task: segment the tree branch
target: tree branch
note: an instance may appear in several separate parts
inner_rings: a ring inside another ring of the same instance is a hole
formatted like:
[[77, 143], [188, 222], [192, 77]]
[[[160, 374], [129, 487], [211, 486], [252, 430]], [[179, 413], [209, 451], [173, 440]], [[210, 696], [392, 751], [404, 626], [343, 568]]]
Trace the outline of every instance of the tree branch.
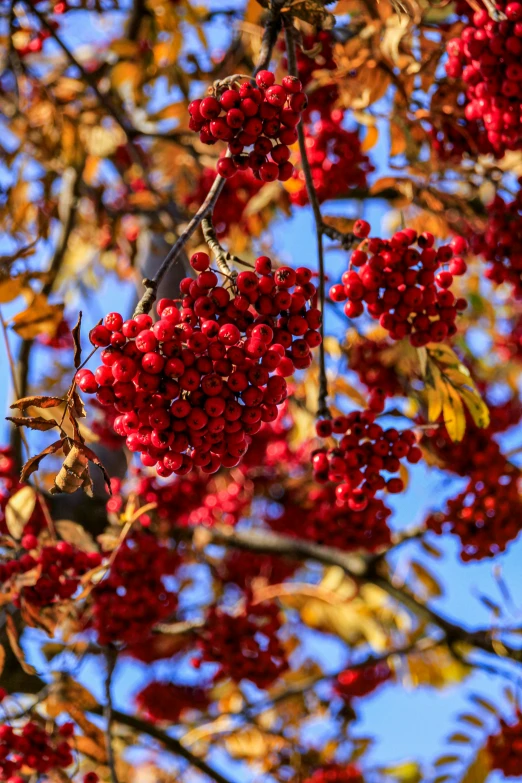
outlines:
[[111, 779], [111, 783], [119, 783], [115, 765], [115, 760], [112, 739], [112, 726], [114, 714], [112, 702], [112, 696], [111, 689], [113, 676], [117, 660], [117, 655], [115, 651], [111, 649], [107, 649], [105, 657], [107, 668], [105, 683], [105, 693], [106, 701], [104, 709], [104, 715], [106, 723], [106, 736], [107, 762], [109, 767]]
[[[257, 531], [253, 530], [241, 531], [235, 529], [194, 527], [176, 530], [180, 538], [196, 538], [206, 542], [258, 553], [282, 556], [295, 560], [309, 559], [328, 566], [338, 566], [357, 583], [371, 583], [379, 587], [391, 597], [418, 617], [430, 623], [442, 631], [448, 643], [463, 642], [494, 656], [505, 658], [517, 663], [522, 663], [522, 649], [517, 649], [495, 640], [490, 630], [470, 630], [448, 619], [417, 599], [404, 587], [397, 587], [385, 576], [377, 572], [375, 561], [353, 553], [344, 553], [337, 549], [288, 536], [276, 534], [270, 531]], [[498, 652], [501, 645], [503, 652]]]
[[184, 746], [178, 739], [171, 736], [156, 726], [145, 721], [137, 717], [124, 713], [114, 709], [112, 713], [114, 721], [147, 735], [157, 740], [168, 750], [174, 754], [184, 759], [192, 766], [217, 783], [232, 783], [232, 781], [223, 775], [202, 759], [195, 755]]

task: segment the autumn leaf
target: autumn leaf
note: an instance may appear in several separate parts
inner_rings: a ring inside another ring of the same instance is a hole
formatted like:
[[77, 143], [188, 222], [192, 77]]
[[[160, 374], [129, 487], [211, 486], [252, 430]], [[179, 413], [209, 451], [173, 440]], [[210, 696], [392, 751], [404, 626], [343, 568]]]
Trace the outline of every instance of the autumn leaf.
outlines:
[[13, 317], [11, 325], [15, 332], [23, 339], [30, 340], [41, 334], [54, 334], [58, 325], [62, 319], [64, 306], [63, 304], [49, 304], [46, 297], [42, 294], [37, 294], [27, 308]]
[[25, 526], [32, 516], [37, 500], [37, 495], [34, 489], [28, 485], [20, 489], [10, 497], [5, 508], [5, 519], [6, 525], [11, 536], [16, 540], [21, 540]]

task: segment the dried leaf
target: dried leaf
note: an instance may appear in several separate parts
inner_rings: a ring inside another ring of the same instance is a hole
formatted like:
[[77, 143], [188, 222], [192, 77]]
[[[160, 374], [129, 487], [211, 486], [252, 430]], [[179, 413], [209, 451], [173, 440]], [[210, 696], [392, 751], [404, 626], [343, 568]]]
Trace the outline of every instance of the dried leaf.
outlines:
[[25, 660], [25, 655], [19, 643], [19, 637], [13, 617], [7, 613], [6, 618], [6, 632], [11, 648], [21, 667], [26, 674], [32, 675], [36, 673], [36, 669]]
[[485, 748], [481, 748], [478, 752], [476, 756], [468, 767], [461, 779], [461, 783], [484, 783], [488, 777], [491, 770], [491, 759]]
[[6, 654], [5, 649], [2, 644], [1, 646], [0, 644], [0, 677], [2, 673], [4, 668], [6, 658]]
[[98, 467], [101, 471], [103, 475], [109, 494], [112, 494], [110, 477], [101, 461], [95, 453], [88, 447], [84, 445], [82, 448], [84, 453], [86, 457]]
[[36, 294], [29, 307], [14, 316], [12, 320], [12, 327], [17, 334], [23, 339], [31, 340], [40, 334], [54, 334], [58, 325], [62, 321], [64, 304], [49, 304], [46, 297], [42, 294]]
[[81, 487], [85, 485], [86, 477], [88, 478], [88, 460], [82, 450], [82, 446], [74, 445], [70, 449], [54, 481], [54, 484], [50, 491], [53, 494], [66, 493], [70, 494], [75, 492]]
[[65, 446], [64, 445], [67, 439], [63, 438], [49, 446], [37, 455], [29, 459], [24, 465], [21, 472], [21, 481], [25, 482], [28, 478], [33, 473], [38, 469], [40, 463], [45, 456], [56, 453]]
[[53, 407], [57, 407], [65, 402], [62, 398], [49, 396], [31, 396], [29, 397], [21, 398], [9, 406], [11, 409], [18, 408], [21, 410], [25, 410], [29, 407], [33, 407], [45, 409]]
[[16, 540], [21, 540], [25, 526], [33, 514], [37, 499], [37, 495], [34, 489], [29, 486], [23, 487], [10, 497], [5, 509], [5, 517], [6, 525], [11, 536]]
[[439, 597], [444, 593], [440, 585], [433, 575], [419, 562], [413, 561], [410, 565], [416, 577], [423, 586], [424, 587], [428, 597]]
[[6, 420], [10, 421], [18, 427], [22, 426], [26, 426], [34, 430], [43, 431], [47, 431], [59, 426], [58, 422], [57, 422], [52, 419], [46, 419], [42, 417], [6, 417]]
[[79, 311], [78, 318], [77, 322], [71, 331], [73, 339], [74, 347], [74, 365], [77, 370], [80, 366], [81, 362], [81, 333], [82, 311]]

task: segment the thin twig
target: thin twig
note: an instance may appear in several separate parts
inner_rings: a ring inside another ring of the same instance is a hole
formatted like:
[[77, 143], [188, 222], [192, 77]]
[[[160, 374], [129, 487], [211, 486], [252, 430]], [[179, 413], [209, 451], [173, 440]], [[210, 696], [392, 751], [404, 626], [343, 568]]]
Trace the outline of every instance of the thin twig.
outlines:
[[105, 693], [106, 701], [104, 709], [104, 716], [106, 723], [106, 736], [107, 762], [109, 767], [111, 779], [111, 783], [119, 783], [115, 765], [115, 760], [112, 739], [112, 725], [114, 717], [111, 688], [114, 671], [117, 660], [117, 655], [114, 649], [109, 648], [106, 652], [106, 659], [107, 669], [105, 683]]
[[[324, 224], [308, 158], [304, 128], [302, 119], [297, 126], [298, 139], [301, 162], [303, 170], [308, 198], [313, 213], [315, 225], [319, 276], [319, 298], [322, 317], [320, 331], [322, 340], [319, 349], [319, 383], [317, 417], [322, 418], [331, 416], [327, 403], [328, 391], [328, 384], [326, 372], [326, 355], [324, 343], [325, 285], [326, 287], [325, 273], [323, 235], [324, 231]], [[295, 42], [294, 38], [295, 32], [292, 21], [285, 19], [285, 32], [288, 67], [289, 74], [298, 78], [298, 73]]]

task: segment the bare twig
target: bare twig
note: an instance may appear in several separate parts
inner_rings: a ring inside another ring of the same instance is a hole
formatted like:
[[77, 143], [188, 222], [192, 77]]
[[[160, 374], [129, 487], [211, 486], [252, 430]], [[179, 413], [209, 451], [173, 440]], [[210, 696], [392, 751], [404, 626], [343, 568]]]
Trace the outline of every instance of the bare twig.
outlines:
[[115, 760], [112, 739], [112, 726], [114, 715], [111, 690], [113, 675], [117, 660], [117, 655], [115, 650], [109, 648], [106, 652], [106, 661], [107, 669], [105, 683], [105, 693], [106, 701], [104, 709], [104, 715], [106, 722], [106, 738], [107, 758], [111, 779], [111, 783], [118, 783], [118, 778], [115, 766]]
[[[317, 416], [322, 418], [331, 416], [327, 403], [328, 391], [328, 385], [326, 373], [326, 360], [324, 340], [325, 288], [326, 283], [325, 278], [324, 249], [323, 243], [324, 225], [317, 195], [307, 154], [306, 141], [302, 119], [297, 126], [298, 139], [300, 155], [308, 197], [312, 210], [315, 224], [319, 275], [319, 298], [322, 315], [320, 330], [322, 340], [319, 349], [319, 383]], [[285, 35], [289, 74], [298, 77], [298, 72], [296, 56], [295, 29], [291, 20], [285, 19]]]

